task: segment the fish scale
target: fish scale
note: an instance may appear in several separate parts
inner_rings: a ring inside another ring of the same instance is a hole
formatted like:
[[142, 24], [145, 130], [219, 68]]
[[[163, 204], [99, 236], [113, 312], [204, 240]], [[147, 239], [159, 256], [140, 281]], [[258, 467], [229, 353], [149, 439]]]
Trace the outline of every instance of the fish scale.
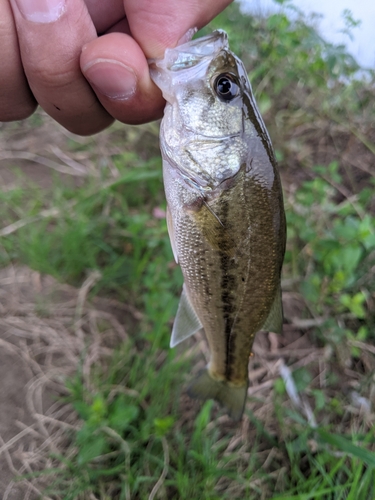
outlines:
[[258, 110], [242, 62], [229, 50], [226, 33], [219, 30], [210, 35], [167, 50], [163, 59], [151, 61], [151, 77], [161, 89], [167, 101], [161, 129], [161, 148], [163, 159], [163, 175], [168, 208], [167, 223], [174, 255], [181, 267], [184, 278], [184, 286], [172, 333], [171, 345], [174, 346], [203, 327], [210, 349], [210, 361], [207, 367], [190, 385], [189, 394], [202, 399], [213, 398], [226, 407], [230, 416], [237, 420], [241, 418], [246, 398], [248, 382], [248, 361], [255, 335], [261, 329], [282, 332], [282, 314], [280, 275], [285, 249], [286, 228], [281, 185], [270, 139]]

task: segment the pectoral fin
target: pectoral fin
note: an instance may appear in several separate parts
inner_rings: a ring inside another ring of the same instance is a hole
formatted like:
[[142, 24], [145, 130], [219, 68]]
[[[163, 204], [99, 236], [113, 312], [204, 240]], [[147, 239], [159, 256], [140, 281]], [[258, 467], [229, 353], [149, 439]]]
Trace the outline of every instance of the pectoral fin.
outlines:
[[220, 218], [210, 206], [205, 201], [199, 210], [191, 211], [191, 216], [193, 217], [203, 236], [207, 241], [215, 250], [219, 250], [232, 257], [234, 256], [236, 247], [231, 231], [222, 224]]
[[172, 217], [170, 211], [168, 204], [167, 206], [166, 215], [166, 219], [169, 236], [173, 253], [176, 263], [178, 263], [177, 245], [176, 245], [174, 229]]
[[275, 298], [268, 316], [266, 320], [261, 329], [261, 330], [274, 332], [275, 333], [282, 333], [283, 317], [283, 313], [281, 293], [281, 288], [279, 287], [276, 293]]
[[186, 293], [185, 286], [184, 285], [176, 317], [174, 322], [170, 344], [170, 348], [174, 347], [195, 333], [203, 327], [193, 308]]

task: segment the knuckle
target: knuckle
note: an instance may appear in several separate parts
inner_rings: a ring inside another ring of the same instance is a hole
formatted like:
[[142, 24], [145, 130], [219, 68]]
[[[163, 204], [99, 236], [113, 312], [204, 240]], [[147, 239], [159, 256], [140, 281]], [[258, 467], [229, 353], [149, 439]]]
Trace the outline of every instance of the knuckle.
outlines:
[[33, 85], [41, 86], [46, 89], [53, 89], [62, 88], [71, 83], [76, 77], [77, 68], [73, 70], [69, 68], [70, 64], [59, 64], [61, 65], [52, 64], [47, 60], [40, 60], [29, 66], [27, 72], [29, 82]]

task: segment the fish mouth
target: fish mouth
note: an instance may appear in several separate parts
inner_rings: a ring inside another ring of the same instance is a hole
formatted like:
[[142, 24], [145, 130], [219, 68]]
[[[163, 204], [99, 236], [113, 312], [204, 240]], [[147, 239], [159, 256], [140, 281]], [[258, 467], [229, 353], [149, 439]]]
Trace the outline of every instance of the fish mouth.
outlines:
[[148, 62], [152, 73], [155, 69], [173, 71], [173, 72], [187, 69], [197, 65], [206, 60], [211, 59], [222, 50], [229, 48], [228, 41], [228, 37], [226, 32], [219, 29], [206, 36], [187, 42], [174, 48], [167, 48], [163, 58], [148, 59]]

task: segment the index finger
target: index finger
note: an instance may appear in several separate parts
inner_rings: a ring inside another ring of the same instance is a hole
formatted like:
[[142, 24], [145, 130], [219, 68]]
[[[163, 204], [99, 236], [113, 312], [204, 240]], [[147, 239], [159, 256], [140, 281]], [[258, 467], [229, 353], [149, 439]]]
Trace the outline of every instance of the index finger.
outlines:
[[230, 4], [234, 0], [165, 0], [161, 2], [160, 0], [124, 0], [125, 10], [132, 35], [142, 49], [147, 58], [153, 58], [163, 56], [165, 49], [176, 46], [181, 38], [192, 28], [202, 28], [207, 24]]

